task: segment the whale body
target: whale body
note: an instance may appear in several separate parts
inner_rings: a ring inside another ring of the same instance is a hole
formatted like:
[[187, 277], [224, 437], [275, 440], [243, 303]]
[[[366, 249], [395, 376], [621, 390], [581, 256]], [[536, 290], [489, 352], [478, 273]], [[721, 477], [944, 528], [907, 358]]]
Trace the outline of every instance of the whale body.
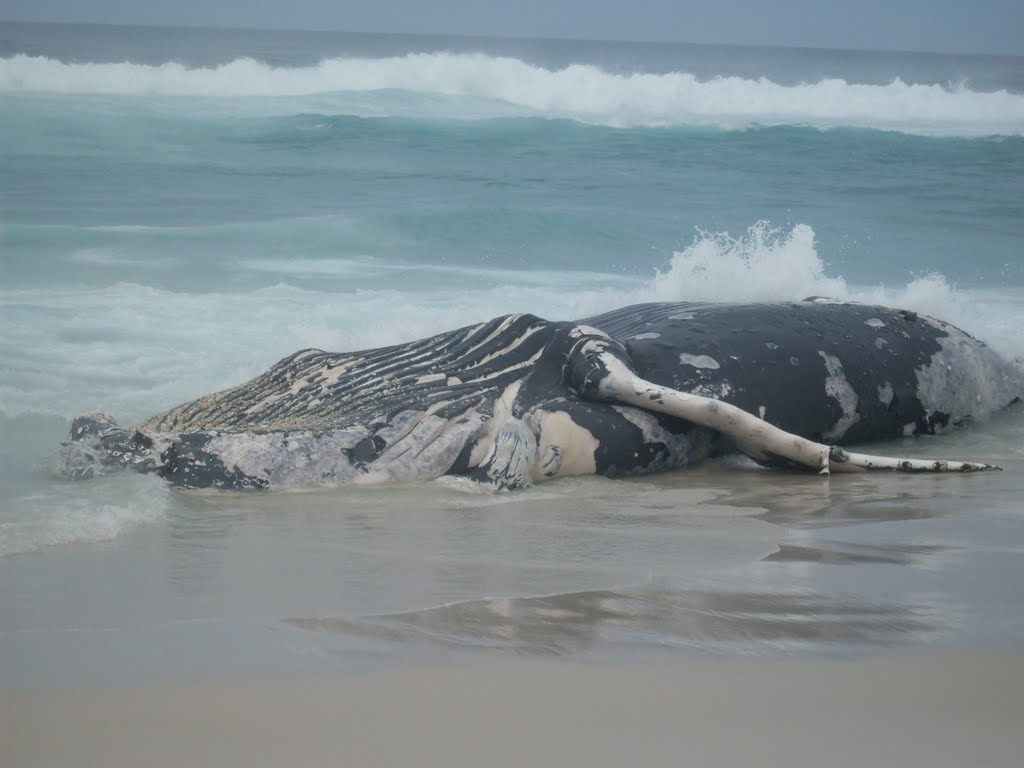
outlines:
[[488, 490], [510, 489], [561, 476], [595, 474], [614, 476], [662, 471], [688, 465], [715, 454], [738, 450], [765, 465], [823, 472], [880, 469], [913, 471], [990, 469], [989, 464], [895, 459], [852, 453], [845, 446], [904, 435], [936, 433], [992, 413], [1024, 396], [1024, 374], [979, 340], [946, 323], [904, 310], [816, 299], [799, 302], [771, 304], [660, 303], [636, 305], [577, 321], [548, 321], [530, 314], [509, 315], [405, 344], [344, 354], [308, 348], [289, 356], [247, 383], [179, 405], [128, 429], [100, 412], [77, 417], [61, 450], [60, 473], [75, 479], [120, 467], [155, 473], [181, 488], [263, 489], [461, 476]]

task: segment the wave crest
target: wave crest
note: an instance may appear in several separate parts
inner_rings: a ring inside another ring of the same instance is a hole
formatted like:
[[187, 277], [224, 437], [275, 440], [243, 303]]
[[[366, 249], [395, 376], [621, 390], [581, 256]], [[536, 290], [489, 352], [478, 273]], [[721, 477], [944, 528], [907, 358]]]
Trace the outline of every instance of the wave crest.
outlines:
[[[1024, 135], [1024, 95], [1004, 91], [976, 92], [961, 84], [949, 86], [909, 84], [897, 79], [886, 85], [858, 84], [836, 78], [785, 86], [764, 78], [719, 77], [704, 81], [687, 72], [614, 74], [591, 65], [577, 64], [553, 71], [515, 59], [477, 54], [432, 53], [386, 58], [332, 58], [310, 67], [276, 67], [245, 57], [213, 68], [192, 68], [173, 62], [156, 65], [129, 63], [72, 63], [21, 54], [0, 60], [0, 91], [137, 96], [180, 96], [222, 98], [307, 97], [386, 91], [464, 99], [464, 105], [446, 105], [456, 118], [506, 116], [510, 106], [517, 114], [568, 119], [616, 127], [693, 125], [740, 128], [756, 125], [808, 125], [825, 129], [842, 126], [947, 136]], [[341, 104], [334, 107], [416, 116], [415, 104], [403, 110], [391, 98], [381, 105]]]

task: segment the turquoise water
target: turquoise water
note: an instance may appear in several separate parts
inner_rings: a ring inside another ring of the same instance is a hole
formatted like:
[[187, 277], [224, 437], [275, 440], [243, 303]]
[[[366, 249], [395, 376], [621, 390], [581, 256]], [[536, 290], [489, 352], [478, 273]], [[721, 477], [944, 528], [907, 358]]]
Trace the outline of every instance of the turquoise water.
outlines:
[[255, 374], [298, 347], [362, 348], [409, 339], [504, 312], [529, 311], [553, 318], [577, 317], [649, 299], [772, 300], [816, 294], [897, 303], [955, 321], [1012, 357], [1024, 357], [1024, 58], [546, 41], [6, 24], [0, 35], [2, 312], [0, 402], [8, 533], [26, 520], [49, 520], [0, 552], [115, 536], [131, 525], [164, 517], [176, 498], [143, 485], [84, 490], [54, 482], [45, 464], [73, 415], [98, 408], [129, 421]]

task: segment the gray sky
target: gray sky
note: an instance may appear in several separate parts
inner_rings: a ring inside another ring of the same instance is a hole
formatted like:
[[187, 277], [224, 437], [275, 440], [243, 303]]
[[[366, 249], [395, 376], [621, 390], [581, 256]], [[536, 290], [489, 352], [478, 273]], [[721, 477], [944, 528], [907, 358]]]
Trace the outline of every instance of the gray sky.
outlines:
[[332, 0], [173, 0], [146, 3], [136, 0], [0, 0], [0, 18], [11, 20], [98, 22], [103, 23], [281, 28], [286, 29], [338, 29], [352, 31], [466, 34], [511, 36], [704, 42], [828, 47], [1024, 54], [1024, 0], [647, 0], [515, 0], [499, 4], [476, 0], [366, 0], [360, 3]]

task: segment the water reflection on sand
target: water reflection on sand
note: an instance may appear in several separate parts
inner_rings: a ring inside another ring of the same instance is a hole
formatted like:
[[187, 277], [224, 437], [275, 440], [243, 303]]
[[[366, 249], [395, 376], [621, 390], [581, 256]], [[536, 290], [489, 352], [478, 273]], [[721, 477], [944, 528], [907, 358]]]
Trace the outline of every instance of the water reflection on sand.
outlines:
[[172, 494], [166, 518], [107, 542], [70, 545], [0, 558], [0, 676], [22, 684], [49, 679], [202, 677], [216, 670], [315, 670], [443, 654], [506, 653], [623, 661], [657, 652], [725, 655], [858, 654], [882, 647], [930, 646], [1021, 650], [1024, 610], [1018, 587], [1024, 577], [1024, 463], [1013, 459], [1003, 473], [943, 477], [880, 475], [824, 478], [770, 472], [728, 461], [654, 478], [565, 480], [511, 495], [477, 496], [436, 484], [275, 494]]

